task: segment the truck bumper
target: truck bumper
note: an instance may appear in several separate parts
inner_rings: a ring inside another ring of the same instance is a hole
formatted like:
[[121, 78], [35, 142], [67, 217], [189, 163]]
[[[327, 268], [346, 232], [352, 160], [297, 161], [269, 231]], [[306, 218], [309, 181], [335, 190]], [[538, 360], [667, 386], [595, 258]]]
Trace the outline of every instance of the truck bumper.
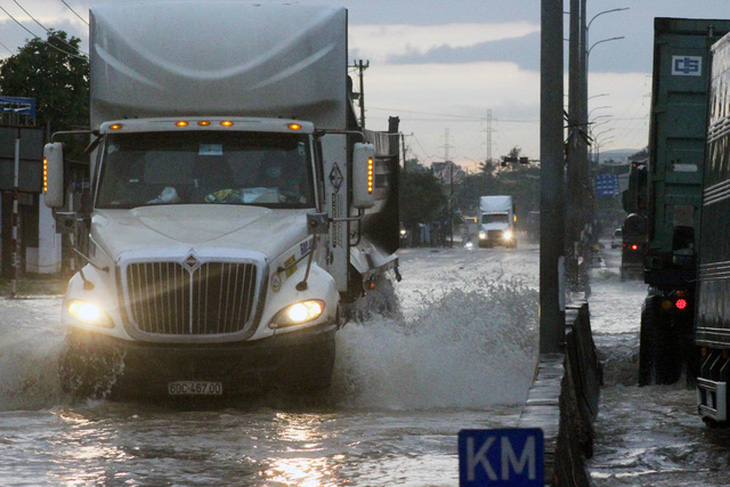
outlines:
[[697, 390], [698, 412], [703, 420], [710, 420], [719, 423], [723, 423], [727, 421], [727, 383], [714, 381], [702, 378], [697, 378]]
[[[240, 396], [267, 389], [281, 389], [289, 391], [324, 389], [330, 384], [335, 354], [335, 325], [330, 325], [248, 342], [202, 345], [177, 345], [131, 342], [74, 329], [70, 330], [65, 355], [61, 361], [61, 380], [65, 390], [77, 396], [101, 395], [115, 398], [130, 397], [221, 396]], [[100, 368], [106, 376], [100, 380], [109, 386], [87, 383], [99, 380]]]

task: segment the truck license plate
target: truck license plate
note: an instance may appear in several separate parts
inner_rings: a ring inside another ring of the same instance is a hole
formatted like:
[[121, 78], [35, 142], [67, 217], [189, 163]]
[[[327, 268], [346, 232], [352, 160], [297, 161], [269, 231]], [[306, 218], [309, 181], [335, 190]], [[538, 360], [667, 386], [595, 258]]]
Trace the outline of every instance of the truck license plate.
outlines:
[[168, 383], [168, 395], [223, 395], [223, 387], [221, 382], [201, 381], [177, 381]]

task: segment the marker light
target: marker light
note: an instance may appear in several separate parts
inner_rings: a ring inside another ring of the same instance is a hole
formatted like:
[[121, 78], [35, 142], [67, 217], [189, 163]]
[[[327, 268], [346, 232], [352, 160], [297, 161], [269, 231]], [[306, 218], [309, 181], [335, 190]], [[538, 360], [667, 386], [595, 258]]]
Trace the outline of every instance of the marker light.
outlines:
[[297, 325], [309, 322], [321, 316], [324, 310], [324, 302], [319, 300], [309, 300], [293, 304], [280, 311], [272, 322], [271, 327], [274, 328]]
[[368, 179], [367, 188], [368, 194], [372, 194], [374, 189], [374, 161], [372, 157], [368, 159]]
[[220, 122], [220, 125], [226, 127], [230, 127], [234, 125], [234, 122], [229, 120], [225, 120]]
[[43, 160], [43, 193], [46, 194], [48, 193], [48, 161], [46, 157], [44, 157]]
[[288, 126], [289, 129], [294, 130], [299, 130], [302, 128], [300, 124], [294, 123], [290, 123]]
[[186, 121], [178, 121], [174, 124], [178, 127], [184, 127], [188, 126], [188, 122]]
[[123, 126], [123, 124], [113, 124], [108, 127], [112, 130], [118, 130], [122, 128]]
[[197, 125], [206, 127], [211, 125], [211, 122], [209, 121], [199, 121], [198, 120]]
[[687, 308], [688, 304], [687, 300], [682, 298], [679, 298], [675, 303], [676, 308], [680, 310], [683, 310]]

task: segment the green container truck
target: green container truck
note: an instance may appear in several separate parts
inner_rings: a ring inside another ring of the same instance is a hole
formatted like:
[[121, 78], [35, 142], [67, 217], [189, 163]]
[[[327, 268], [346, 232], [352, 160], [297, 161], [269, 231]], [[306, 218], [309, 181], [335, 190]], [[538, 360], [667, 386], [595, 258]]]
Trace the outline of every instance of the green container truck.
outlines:
[[727, 426], [730, 420], [727, 387], [730, 382], [730, 288], [730, 239], [727, 234], [730, 223], [730, 128], [730, 33], [713, 46], [711, 75], [710, 112], [707, 135], [707, 156], [704, 174], [702, 215], [698, 265], [696, 332], [695, 342], [700, 365], [697, 381], [698, 410], [703, 420], [712, 426], [722, 425]]
[[703, 170], [706, 150], [710, 57], [711, 46], [730, 30], [730, 20], [656, 18], [655, 24], [652, 101], [648, 150], [646, 223], [647, 231], [644, 279], [649, 286], [648, 295], [642, 306], [640, 338], [639, 385], [675, 383], [686, 370], [687, 379], [692, 383], [698, 367], [694, 352], [694, 319], [696, 287]]

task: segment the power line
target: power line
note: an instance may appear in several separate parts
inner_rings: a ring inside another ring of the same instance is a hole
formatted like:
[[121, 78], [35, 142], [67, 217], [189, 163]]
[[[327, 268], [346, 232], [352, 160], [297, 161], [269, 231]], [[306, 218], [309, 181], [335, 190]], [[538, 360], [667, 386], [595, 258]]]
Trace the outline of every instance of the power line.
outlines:
[[61, 0], [62, 3], [73, 13], [83, 22], [87, 25], [89, 25], [89, 22], [76, 12], [65, 0]]
[[[52, 36], [56, 39], [64, 44], [73, 50], [77, 49], [76, 47], [67, 42], [55, 33], [50, 30], [43, 25], [24, 8], [17, 0], [13, 0], [16, 5], [29, 17], [39, 26], [50, 36]], [[88, 54], [78, 49], [79, 51], [88, 56]]]
[[7, 50], [11, 55], [14, 55], [15, 53], [9, 49], [6, 45], [0, 42], [0, 46], [1, 46]]
[[36, 35], [32, 31], [27, 28], [7, 11], [4, 7], [0, 6], [0, 10], [1, 10], [17, 24], [23, 29], [30, 34], [33, 38], [45, 43], [50, 47], [62, 53], [79, 59], [86, 60], [86, 58], [73, 53], [68, 52], [52, 44]]

